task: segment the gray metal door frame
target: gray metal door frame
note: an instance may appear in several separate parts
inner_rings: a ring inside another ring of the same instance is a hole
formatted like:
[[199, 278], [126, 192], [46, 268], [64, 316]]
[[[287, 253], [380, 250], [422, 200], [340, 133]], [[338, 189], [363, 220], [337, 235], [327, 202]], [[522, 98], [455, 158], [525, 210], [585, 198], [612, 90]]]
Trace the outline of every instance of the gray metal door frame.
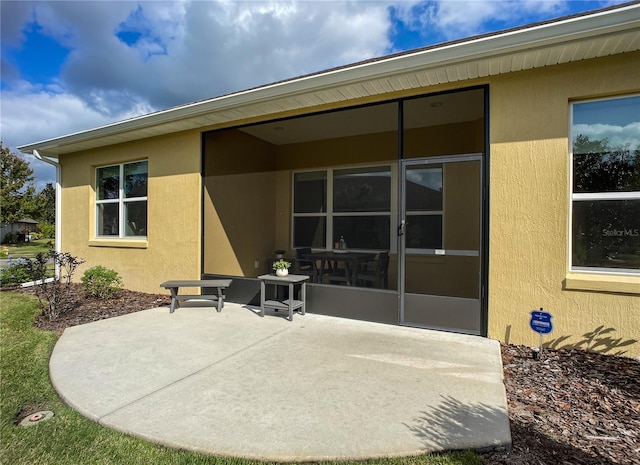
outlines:
[[[484, 215], [485, 211], [483, 207], [484, 199], [483, 193], [484, 189], [483, 168], [484, 157], [482, 153], [470, 153], [457, 155], [403, 159], [399, 161], [398, 204], [398, 281], [399, 303], [399, 324], [404, 325], [447, 330], [476, 334], [481, 334], [483, 321], [482, 312], [483, 258]], [[432, 249], [407, 249], [406, 244], [405, 226], [407, 222], [406, 203], [406, 175], [408, 167], [419, 165], [440, 164], [445, 165], [449, 163], [465, 162], [477, 161], [479, 165], [479, 190], [478, 195], [480, 216], [478, 250]], [[407, 295], [405, 288], [406, 270], [406, 253], [422, 255], [477, 256], [479, 259], [477, 299], [467, 299], [445, 296], [430, 296], [425, 294], [426, 297], [433, 297], [432, 303], [439, 308], [441, 313], [458, 310], [463, 306], [469, 307], [469, 303], [473, 311], [477, 310], [477, 321], [472, 322], [469, 327], [452, 327], [445, 325], [417, 324], [406, 321], [405, 314], [406, 305], [411, 305], [411, 295]]]

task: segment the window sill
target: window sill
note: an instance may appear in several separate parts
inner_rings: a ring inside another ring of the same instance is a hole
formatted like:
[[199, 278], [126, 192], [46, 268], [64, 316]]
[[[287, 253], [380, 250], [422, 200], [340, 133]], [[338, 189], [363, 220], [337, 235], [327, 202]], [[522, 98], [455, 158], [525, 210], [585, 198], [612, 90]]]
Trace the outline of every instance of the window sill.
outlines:
[[631, 294], [635, 294], [640, 295], [640, 276], [604, 274], [588, 273], [567, 273], [564, 283], [564, 290], [580, 290], [600, 292]]
[[145, 239], [94, 239], [89, 241], [89, 247], [99, 247], [122, 248], [129, 248], [146, 249], [148, 246], [148, 241]]

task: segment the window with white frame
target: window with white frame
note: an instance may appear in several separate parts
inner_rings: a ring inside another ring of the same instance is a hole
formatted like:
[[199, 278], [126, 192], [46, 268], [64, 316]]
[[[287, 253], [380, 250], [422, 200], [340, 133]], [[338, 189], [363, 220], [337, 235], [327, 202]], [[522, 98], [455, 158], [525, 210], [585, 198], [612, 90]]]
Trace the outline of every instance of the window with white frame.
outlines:
[[640, 95], [579, 102], [571, 104], [572, 210], [571, 265], [574, 271], [611, 271], [640, 273]]
[[293, 204], [293, 247], [333, 248], [342, 237], [349, 249], [382, 250], [389, 250], [391, 233], [391, 166], [376, 166], [342, 169], [331, 169], [318, 171], [294, 173]]
[[148, 164], [147, 160], [129, 163], [100, 167], [96, 168], [96, 236], [121, 238], [132, 237], [147, 237], [147, 196]]

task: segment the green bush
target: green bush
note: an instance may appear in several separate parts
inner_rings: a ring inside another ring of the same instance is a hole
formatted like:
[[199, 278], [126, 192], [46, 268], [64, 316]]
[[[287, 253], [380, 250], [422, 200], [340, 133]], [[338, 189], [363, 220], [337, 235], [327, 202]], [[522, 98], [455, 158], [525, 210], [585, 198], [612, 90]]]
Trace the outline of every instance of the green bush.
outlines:
[[0, 271], [0, 287], [6, 287], [15, 286], [32, 280], [29, 272], [23, 259], [17, 259], [8, 263], [8, 266]]
[[4, 238], [4, 243], [9, 244], [16, 244], [17, 242], [17, 235], [13, 233], [7, 233]]
[[39, 223], [38, 228], [37, 228], [43, 239], [51, 239], [55, 238], [55, 225], [52, 224], [45, 221]]
[[100, 266], [96, 266], [87, 270], [81, 279], [85, 292], [89, 295], [106, 299], [113, 298], [122, 288], [122, 280], [116, 271]]

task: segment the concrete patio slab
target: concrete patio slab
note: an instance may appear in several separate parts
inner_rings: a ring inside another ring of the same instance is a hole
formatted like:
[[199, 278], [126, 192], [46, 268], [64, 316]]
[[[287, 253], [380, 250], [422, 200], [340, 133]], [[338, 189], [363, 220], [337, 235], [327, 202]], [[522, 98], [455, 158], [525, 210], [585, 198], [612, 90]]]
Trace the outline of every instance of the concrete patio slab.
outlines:
[[57, 391], [69, 405], [100, 424], [171, 447], [187, 449], [210, 454], [276, 461], [315, 461], [335, 459], [358, 459], [417, 455], [435, 451], [509, 447], [511, 442], [499, 342], [478, 337], [334, 318], [315, 314], [295, 315], [293, 323], [277, 316], [258, 317], [255, 309], [227, 303], [221, 313], [193, 301], [172, 314], [164, 307], [66, 329], [55, 347], [50, 363], [50, 376]]

